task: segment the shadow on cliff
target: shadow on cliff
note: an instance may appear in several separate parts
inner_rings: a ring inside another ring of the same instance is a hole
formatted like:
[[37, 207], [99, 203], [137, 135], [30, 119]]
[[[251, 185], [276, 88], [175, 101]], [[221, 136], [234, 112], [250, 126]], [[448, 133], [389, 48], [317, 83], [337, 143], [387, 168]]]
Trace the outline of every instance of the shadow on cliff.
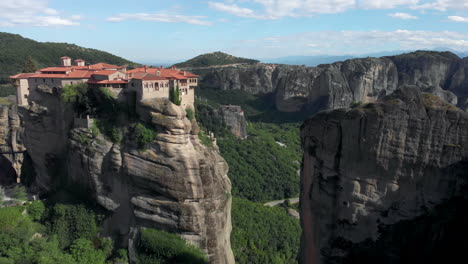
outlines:
[[4, 186], [12, 184], [16, 182], [17, 174], [10, 161], [0, 154], [0, 186]]
[[413, 219], [404, 220], [392, 225], [379, 227], [380, 238], [375, 241], [370, 239], [354, 245], [350, 242], [342, 240], [336, 240], [335, 247], [348, 250], [349, 254], [343, 258], [330, 259], [326, 263], [343, 264], [370, 264], [433, 263], [461, 263], [460, 260], [465, 259], [468, 251], [468, 195], [467, 173], [468, 161], [463, 161], [439, 170], [445, 174], [455, 174], [459, 180], [455, 185], [451, 198], [437, 205], [433, 209], [421, 208], [426, 213]]

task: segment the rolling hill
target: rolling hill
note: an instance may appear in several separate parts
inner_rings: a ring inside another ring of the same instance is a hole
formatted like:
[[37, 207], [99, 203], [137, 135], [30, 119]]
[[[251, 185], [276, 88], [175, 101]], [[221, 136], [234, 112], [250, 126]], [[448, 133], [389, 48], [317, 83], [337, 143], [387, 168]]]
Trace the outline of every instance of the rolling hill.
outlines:
[[181, 63], [173, 65], [180, 68], [192, 68], [203, 67], [216, 66], [234, 64], [241, 64], [239, 63], [248, 64], [254, 64], [260, 62], [257, 60], [249, 59], [245, 58], [237, 57], [221, 52], [214, 52], [200, 55], [189, 60]]
[[0, 32], [0, 83], [4, 83], [8, 82], [8, 76], [22, 71], [25, 62], [30, 55], [38, 67], [44, 67], [54, 65], [58, 65], [60, 56], [68, 56], [74, 59], [82, 59], [89, 63], [94, 63], [103, 62], [120, 65], [127, 65], [131, 67], [137, 66], [138, 64], [112, 54], [105, 52], [99, 50], [81, 47], [73, 44], [63, 43], [39, 42], [14, 34]]

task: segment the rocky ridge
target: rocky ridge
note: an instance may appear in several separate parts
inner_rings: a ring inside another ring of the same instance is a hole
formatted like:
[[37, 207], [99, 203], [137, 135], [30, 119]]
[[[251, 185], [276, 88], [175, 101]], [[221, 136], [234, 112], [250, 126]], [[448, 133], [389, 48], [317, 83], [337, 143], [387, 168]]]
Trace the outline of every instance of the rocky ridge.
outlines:
[[417, 51], [417, 52], [388, 57], [354, 59], [312, 67], [267, 64], [241, 65], [230, 67], [214, 67], [200, 71], [193, 70], [202, 76], [201, 84], [206, 87], [211, 87], [225, 90], [229, 89], [242, 90], [255, 94], [275, 93], [275, 107], [282, 112], [294, 112], [302, 110], [315, 111], [349, 106], [354, 102], [372, 102], [389, 94], [399, 87], [405, 85], [415, 85], [425, 92], [430, 92], [453, 104], [463, 106], [468, 95], [465, 91], [468, 83], [466, 66], [468, 58], [462, 59], [450, 52]]
[[[381, 235], [384, 227], [390, 227], [404, 220], [410, 220], [426, 213], [445, 201], [458, 196], [463, 196], [467, 181], [468, 135], [468, 114], [434, 95], [420, 93], [420, 87], [412, 86], [404, 86], [379, 101], [362, 105], [351, 109], [340, 109], [321, 112], [305, 122], [300, 130], [304, 153], [303, 166], [301, 176], [301, 224], [303, 228], [301, 255], [302, 263], [349, 263], [338, 261], [347, 257], [353, 245], [367, 241], [376, 241]], [[448, 80], [434, 76], [437, 80], [443, 82]], [[392, 253], [387, 251], [387, 258]], [[387, 261], [384, 263], [401, 263]]]

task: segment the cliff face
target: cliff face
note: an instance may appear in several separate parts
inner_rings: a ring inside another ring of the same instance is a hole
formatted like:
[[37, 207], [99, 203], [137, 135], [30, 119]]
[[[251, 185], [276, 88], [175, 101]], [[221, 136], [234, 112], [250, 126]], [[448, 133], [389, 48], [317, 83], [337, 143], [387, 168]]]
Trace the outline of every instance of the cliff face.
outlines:
[[[430, 94], [422, 94], [416, 86], [406, 86], [385, 97], [382, 102], [371, 103], [352, 109], [343, 109], [321, 112], [303, 124], [301, 131], [304, 153], [304, 157], [301, 178], [301, 222], [303, 229], [301, 258], [304, 263], [345, 263], [336, 260], [349, 256], [352, 246], [370, 239], [375, 240], [381, 236], [383, 229], [405, 220], [413, 219], [429, 211], [446, 200], [463, 194], [461, 189], [466, 183], [466, 176], [468, 152], [468, 114]], [[382, 260], [393, 252], [383, 250]], [[400, 262], [383, 261], [388, 264]]]
[[21, 174], [21, 169], [23, 161], [23, 153], [25, 150], [23, 143], [23, 130], [16, 106], [4, 106], [0, 105], [0, 185], [9, 184], [17, 181]]
[[247, 131], [246, 120], [244, 115], [244, 111], [242, 110], [240, 106], [228, 105], [224, 105], [226, 106], [221, 106], [220, 110], [225, 126], [229, 128], [232, 134], [239, 138], [244, 139], [247, 137]]
[[199, 73], [202, 77], [201, 82], [203, 86], [225, 89], [238, 89], [256, 94], [275, 93], [275, 106], [279, 111], [292, 112], [303, 110], [315, 111], [349, 106], [352, 102], [371, 102], [391, 93], [398, 87], [405, 85], [415, 85], [425, 92], [432, 93], [453, 104], [462, 103], [468, 95], [465, 91], [467, 86], [466, 69], [467, 58], [461, 59], [449, 52], [439, 52], [419, 51], [392, 57], [353, 59], [341, 62], [313, 67], [261, 64], [248, 66], [213, 68]]
[[216, 147], [208, 147], [201, 144], [197, 136], [197, 126], [189, 121], [184, 110], [167, 100], [156, 100], [141, 102], [138, 107], [138, 112], [142, 122], [153, 124], [158, 130], [157, 138], [143, 151], [135, 145], [125, 141], [121, 144], [112, 143], [102, 135], [95, 136], [90, 129], [74, 126], [73, 112], [61, 102], [57, 94], [44, 91], [39, 92], [34, 104], [25, 111], [26, 137], [26, 145], [37, 172], [37, 183], [43, 191], [50, 190], [57, 181], [88, 190], [89, 196], [111, 213], [105, 222], [104, 229], [105, 234], [129, 238], [130, 257], [134, 258], [134, 240], [140, 228], [156, 228], [179, 234], [187, 240], [203, 249], [209, 256], [210, 263], [234, 263], [230, 242], [231, 220], [230, 216], [231, 206], [230, 192], [231, 184], [227, 176], [228, 167]]

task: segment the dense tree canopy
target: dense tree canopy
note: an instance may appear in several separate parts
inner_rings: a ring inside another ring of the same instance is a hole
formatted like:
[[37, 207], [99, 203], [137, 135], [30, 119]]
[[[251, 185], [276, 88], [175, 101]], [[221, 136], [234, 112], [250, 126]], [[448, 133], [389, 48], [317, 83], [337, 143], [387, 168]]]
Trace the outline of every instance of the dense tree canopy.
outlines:
[[259, 264], [288, 264], [297, 263], [297, 258], [299, 247], [299, 241], [301, 229], [298, 220], [288, 215], [285, 209], [280, 207], [269, 207], [238, 198], [233, 198], [232, 215], [233, 230], [231, 236], [231, 241], [236, 263], [243, 264], [248, 264], [252, 263]]
[[[121, 65], [137, 66], [137, 64], [106, 52], [101, 51], [94, 49], [84, 48], [73, 44], [63, 43], [39, 42], [30, 39], [24, 38], [19, 35], [7, 33], [0, 33], [0, 69], [3, 69], [0, 73], [0, 82], [6, 83], [9, 82], [8, 77], [9, 76], [23, 71], [25, 63], [30, 55], [31, 61], [35, 62], [36, 66], [40, 68], [51, 66], [57, 66], [60, 62], [59, 58], [63, 56], [68, 56], [74, 59], [82, 59], [89, 63], [95, 63], [104, 62], [112, 64]], [[31, 72], [32, 68], [27, 70]]]

